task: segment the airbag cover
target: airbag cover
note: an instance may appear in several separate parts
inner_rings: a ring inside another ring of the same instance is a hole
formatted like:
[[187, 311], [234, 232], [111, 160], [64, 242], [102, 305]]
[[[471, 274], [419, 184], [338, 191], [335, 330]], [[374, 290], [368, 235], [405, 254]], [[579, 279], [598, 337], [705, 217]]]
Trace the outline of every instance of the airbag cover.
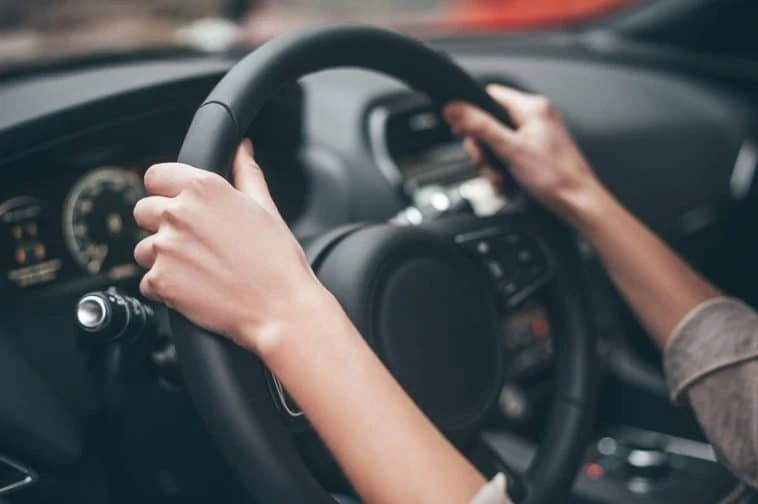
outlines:
[[446, 240], [422, 229], [381, 225], [364, 228], [353, 233], [332, 248], [317, 272], [324, 285], [332, 291], [363, 335], [394, 376], [428, 416], [453, 440], [461, 439], [476, 428], [497, 397], [501, 376], [502, 341], [494, 299], [482, 272], [467, 256]]

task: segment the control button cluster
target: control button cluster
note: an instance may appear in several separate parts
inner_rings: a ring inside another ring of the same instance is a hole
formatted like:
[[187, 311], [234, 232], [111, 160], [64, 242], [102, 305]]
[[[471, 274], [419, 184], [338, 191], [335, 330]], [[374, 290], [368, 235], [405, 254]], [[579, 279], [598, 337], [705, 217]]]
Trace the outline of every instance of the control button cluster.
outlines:
[[[692, 504], [722, 502], [733, 502], [725, 496], [732, 493], [737, 483], [729, 471], [717, 463], [715, 453], [709, 445], [700, 442], [627, 426], [614, 426], [605, 432], [605, 436], [589, 446], [585, 463], [575, 483], [572, 494], [581, 502], [591, 502], [636, 504]], [[738, 498], [734, 502], [743, 502]]]
[[506, 307], [512, 307], [520, 303], [540, 286], [547, 282], [551, 275], [551, 261], [545, 249], [534, 238], [517, 231], [503, 231], [496, 229], [456, 237], [456, 241], [485, 266], [497, 289]]

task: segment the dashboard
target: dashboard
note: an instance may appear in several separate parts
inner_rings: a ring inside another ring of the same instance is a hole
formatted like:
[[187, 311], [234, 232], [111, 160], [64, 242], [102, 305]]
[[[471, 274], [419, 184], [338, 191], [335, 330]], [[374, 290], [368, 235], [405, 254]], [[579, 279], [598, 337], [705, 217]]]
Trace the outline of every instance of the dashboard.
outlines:
[[[169, 109], [146, 119], [132, 117], [107, 126], [84, 138], [88, 148], [75, 141], [11, 164], [5, 175], [5, 182], [0, 188], [0, 295], [13, 301], [23, 301], [58, 296], [130, 281], [142, 273], [132, 258], [134, 246], [144, 235], [134, 221], [132, 211], [135, 203], [145, 195], [143, 183], [144, 173], [151, 164], [175, 160], [184, 130], [193, 110], [185, 106]], [[300, 163], [293, 154], [299, 141], [299, 88], [295, 87], [263, 111], [260, 122], [267, 125], [262, 134], [252, 127], [249, 136], [255, 138], [257, 154], [262, 165], [271, 167], [266, 177], [285, 220], [294, 221], [302, 210], [307, 183]]]
[[145, 194], [142, 179], [144, 166], [126, 167], [105, 165], [80, 173], [74, 172], [0, 191], [0, 255], [3, 274], [2, 292], [12, 294], [22, 291], [44, 288], [53, 284], [73, 282], [82, 277], [101, 277], [110, 282], [132, 277], [139, 272], [129, 253], [143, 236], [132, 216], [133, 205]]
[[[13, 344], [76, 417], [91, 426], [108, 379], [92, 380], [89, 355], [83, 354], [71, 323], [73, 303], [80, 294], [115, 284], [133, 292], [141, 272], [132, 259], [133, 245], [142, 237], [131, 216], [133, 203], [145, 194], [141, 179], [149, 165], [175, 159], [194, 110], [235, 59], [198, 57], [150, 61], [134, 61], [27, 76], [0, 84], [0, 331], [0, 336]], [[758, 205], [752, 178], [758, 159], [745, 148], [755, 143], [758, 103], [749, 85], [728, 79], [664, 71], [642, 61], [611, 63], [570, 49], [556, 53], [503, 52], [497, 45], [477, 47], [439, 44], [482, 81], [506, 81], [551, 97], [600, 177], [628, 207], [727, 292], [758, 302], [758, 271], [751, 267], [758, 244], [745, 238]], [[470, 177], [475, 170], [432, 106], [397, 82], [368, 72], [347, 69], [313, 75], [279, 92], [248, 132], [278, 207], [297, 237], [305, 240], [342, 224], [388, 220], [407, 207], [419, 190], [430, 185], [448, 186]], [[126, 419], [115, 434], [119, 460], [108, 463], [130, 467], [124, 496], [133, 491], [134, 502], [148, 502], [169, 490], [189, 502], [219, 501], [218, 488], [237, 492], [218, 453], [214, 450], [185, 393], [157, 378], [160, 369], [135, 373], [118, 394]], [[655, 355], [644, 348], [642, 332], [614, 294], [590, 250], [586, 250], [588, 287], [594, 299], [590, 315], [604, 346], [599, 366], [620, 366], [617, 378], [656, 396], [635, 402], [611, 392], [603, 422], [630, 422], [695, 438], [701, 434], [688, 414], [672, 409], [660, 394], [661, 379]], [[551, 325], [549, 307], [537, 294], [503, 316], [503, 326], [511, 373], [501, 395], [496, 425], [506, 425], [538, 438], [541, 412], [550, 393], [551, 338], [561, 329]], [[628, 349], [649, 354], [647, 372], [629, 365]], [[109, 502], [104, 497], [79, 502]]]

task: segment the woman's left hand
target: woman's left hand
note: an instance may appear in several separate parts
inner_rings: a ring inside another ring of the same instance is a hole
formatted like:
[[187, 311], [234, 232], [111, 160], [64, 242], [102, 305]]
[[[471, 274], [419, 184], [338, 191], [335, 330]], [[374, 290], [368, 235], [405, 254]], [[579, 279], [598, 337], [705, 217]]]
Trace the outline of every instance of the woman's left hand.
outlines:
[[[150, 196], [140, 201], [134, 210], [138, 225], [153, 233], [134, 249], [137, 262], [148, 269], [140, 288], [146, 296], [168, 303], [199, 326], [228, 336], [259, 355], [282, 382], [339, 463], [365, 502], [386, 503], [404, 502], [465, 503], [485, 484], [477, 469], [456, 450], [413, 403], [366, 343], [335, 299], [316, 279], [301, 249], [273, 204], [259, 167], [254, 162], [250, 144], [242, 144], [234, 160], [234, 187], [218, 175], [176, 163], [152, 166], [146, 174], [145, 183]], [[349, 408], [337, 408], [336, 404], [349, 404]], [[377, 466], [392, 470], [376, 471]]]
[[246, 139], [236, 153], [233, 168], [234, 187], [218, 174], [178, 163], [155, 164], [145, 173], [145, 186], [149, 196], [138, 202], [133, 211], [138, 225], [152, 234], [136, 245], [134, 255], [137, 263], [148, 270], [139, 286], [146, 297], [163, 302], [179, 311], [196, 324], [233, 339], [239, 344], [261, 355], [281, 343], [282, 336], [316, 310], [322, 312], [329, 295], [314, 275], [302, 250], [279, 213], [269, 193], [262, 171], [253, 158], [252, 144]]

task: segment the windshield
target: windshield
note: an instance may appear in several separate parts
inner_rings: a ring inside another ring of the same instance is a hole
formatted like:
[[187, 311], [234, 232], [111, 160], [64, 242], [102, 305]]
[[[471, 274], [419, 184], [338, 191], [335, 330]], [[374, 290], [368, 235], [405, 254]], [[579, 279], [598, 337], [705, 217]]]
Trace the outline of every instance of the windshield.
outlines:
[[219, 51], [235, 45], [257, 43], [284, 31], [315, 24], [357, 22], [384, 25], [420, 36], [435, 36], [498, 30], [523, 30], [574, 23], [607, 14], [637, 0], [16, 0], [0, 0], [0, 67], [23, 62], [146, 49], [191, 47], [208, 51]]

